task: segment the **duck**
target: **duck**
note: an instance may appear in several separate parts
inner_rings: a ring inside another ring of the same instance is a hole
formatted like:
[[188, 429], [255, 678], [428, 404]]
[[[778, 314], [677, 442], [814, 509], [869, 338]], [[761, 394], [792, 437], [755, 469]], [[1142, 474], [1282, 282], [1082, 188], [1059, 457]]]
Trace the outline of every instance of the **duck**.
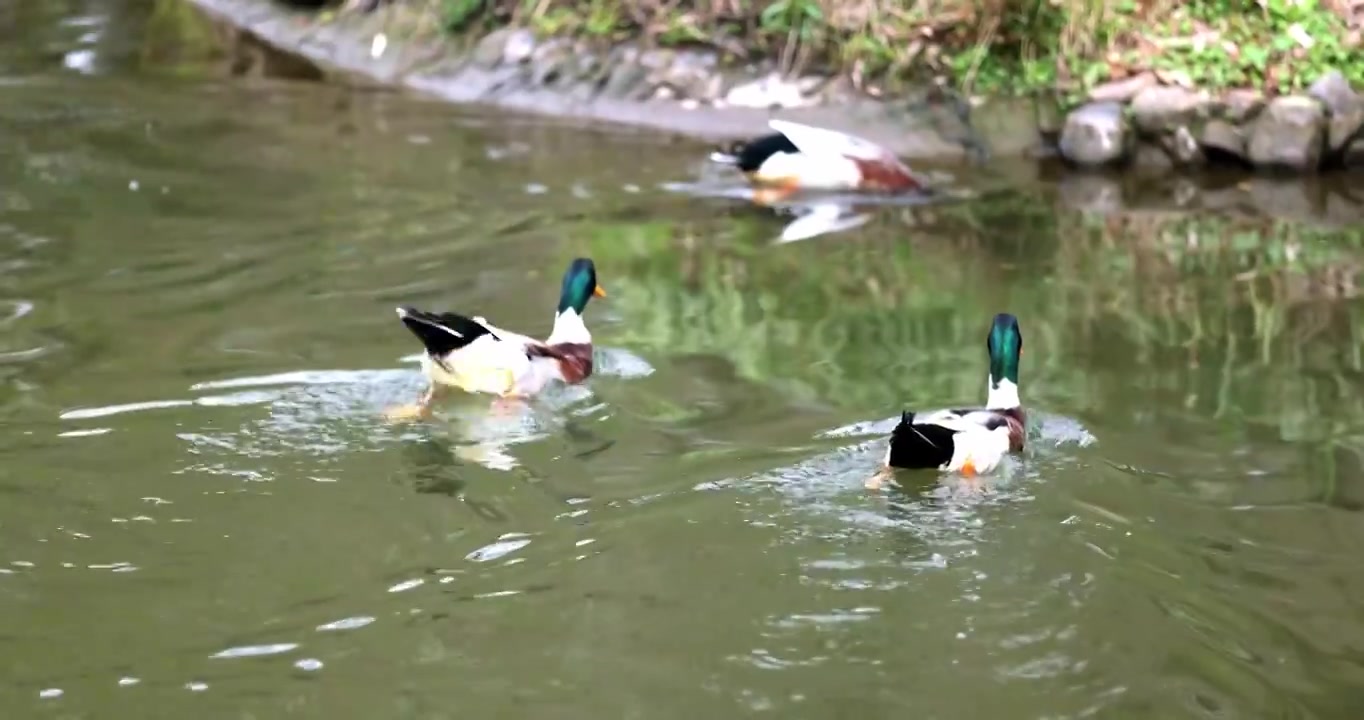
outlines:
[[710, 161], [735, 167], [757, 188], [768, 190], [773, 199], [783, 198], [799, 190], [870, 192], [887, 194], [926, 190], [925, 182], [890, 151], [865, 139], [837, 131], [779, 119], [772, 119], [767, 123], [774, 132], [753, 139], [735, 142], [723, 150], [711, 153]]
[[543, 341], [497, 327], [480, 315], [470, 317], [451, 312], [439, 313], [406, 306], [395, 308], [401, 322], [425, 347], [420, 363], [428, 386], [416, 404], [388, 411], [390, 418], [427, 417], [435, 400], [446, 388], [458, 388], [467, 392], [493, 394], [499, 400], [515, 402], [533, 396], [555, 381], [571, 384], [583, 382], [593, 371], [593, 339], [582, 318], [590, 298], [608, 295], [598, 282], [595, 265], [590, 258], [573, 258], [563, 277], [559, 302], [550, 336]]
[[876, 489], [898, 469], [931, 469], [959, 473], [968, 478], [990, 473], [999, 466], [1006, 454], [1023, 452], [1026, 432], [1026, 414], [1020, 402], [1018, 386], [1019, 368], [1023, 339], [1017, 317], [1008, 313], [999, 313], [993, 318], [987, 337], [989, 368], [987, 379], [987, 399], [984, 407], [933, 410], [926, 412], [902, 411], [901, 418], [891, 433], [880, 470], [865, 485], [870, 489]]

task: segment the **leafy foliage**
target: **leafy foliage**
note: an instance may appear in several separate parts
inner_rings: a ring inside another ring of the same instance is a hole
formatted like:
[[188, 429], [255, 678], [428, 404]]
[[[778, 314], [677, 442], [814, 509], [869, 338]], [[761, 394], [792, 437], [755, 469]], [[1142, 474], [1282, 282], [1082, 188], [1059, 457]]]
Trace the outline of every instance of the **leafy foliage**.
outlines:
[[1098, 83], [1149, 70], [1205, 87], [1254, 86], [1274, 94], [1304, 87], [1331, 68], [1364, 85], [1364, 64], [1351, 62], [1359, 45], [1359, 32], [1322, 0], [936, 0], [693, 0], [407, 0], [431, 7], [450, 32], [517, 22], [549, 35], [572, 35], [614, 41], [636, 38], [668, 46], [701, 45], [719, 49], [732, 62], [776, 57], [785, 71], [842, 70], [867, 89], [931, 74], [969, 88], [992, 93], [1020, 93], [1046, 89], [1078, 93]]

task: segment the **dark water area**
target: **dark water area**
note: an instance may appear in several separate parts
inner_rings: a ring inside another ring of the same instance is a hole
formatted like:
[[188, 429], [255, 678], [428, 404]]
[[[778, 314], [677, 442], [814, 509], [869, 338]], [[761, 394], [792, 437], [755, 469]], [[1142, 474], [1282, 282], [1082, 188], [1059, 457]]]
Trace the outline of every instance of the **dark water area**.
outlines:
[[[1220, 210], [1172, 199], [1138, 208], [1107, 202], [1102, 179], [1052, 179], [1023, 164], [951, 169], [962, 196], [928, 204], [870, 207], [840, 230], [782, 242], [792, 215], [668, 188], [699, 182], [706, 147], [645, 132], [456, 108], [384, 91], [239, 72], [175, 2], [23, 2], [0, 5], [0, 598], [0, 711], [7, 717], [636, 717], [1350, 718], [1364, 673], [1364, 536], [1361, 236], [1307, 185], [1299, 212], [1276, 216], [1254, 199]], [[465, 311], [535, 336], [549, 332], [563, 267], [578, 255], [593, 257], [608, 295], [587, 307], [599, 368], [588, 384], [554, 390], [521, 413], [493, 414], [486, 397], [454, 396], [426, 423], [389, 424], [381, 411], [421, 392], [416, 344], [392, 313], [400, 303]], [[1020, 387], [1037, 424], [1029, 449], [976, 492], [935, 473], [908, 473], [887, 493], [864, 490], [900, 408], [983, 400], [987, 322], [1000, 309], [1019, 316], [1025, 338]]]

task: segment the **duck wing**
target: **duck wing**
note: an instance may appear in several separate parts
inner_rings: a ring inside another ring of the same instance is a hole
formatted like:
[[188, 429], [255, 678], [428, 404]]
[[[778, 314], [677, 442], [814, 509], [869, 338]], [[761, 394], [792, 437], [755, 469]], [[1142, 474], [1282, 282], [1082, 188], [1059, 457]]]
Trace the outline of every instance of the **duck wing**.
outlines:
[[881, 146], [864, 139], [838, 131], [810, 126], [786, 120], [773, 119], [768, 121], [770, 127], [783, 135], [804, 154], [813, 155], [824, 155], [833, 154], [868, 161], [901, 164], [897, 157]]
[[571, 384], [580, 382], [593, 372], [592, 346], [588, 343], [556, 342], [542, 341], [527, 336], [497, 328], [481, 317], [474, 318], [499, 334], [505, 341], [519, 343], [536, 371], [536, 384], [541, 385], [549, 379], [559, 379]]
[[398, 308], [398, 313], [403, 323], [422, 343], [431, 359], [449, 372], [475, 376], [486, 372], [510, 373], [513, 378], [522, 378], [532, 369], [532, 361], [520, 336], [502, 331], [479, 317], [470, 318], [456, 313], [434, 313], [410, 307]]
[[474, 316], [473, 320], [487, 328], [505, 342], [516, 343], [527, 348], [537, 345], [543, 345], [544, 342], [531, 337], [501, 328], [494, 325], [485, 318], [481, 316]]

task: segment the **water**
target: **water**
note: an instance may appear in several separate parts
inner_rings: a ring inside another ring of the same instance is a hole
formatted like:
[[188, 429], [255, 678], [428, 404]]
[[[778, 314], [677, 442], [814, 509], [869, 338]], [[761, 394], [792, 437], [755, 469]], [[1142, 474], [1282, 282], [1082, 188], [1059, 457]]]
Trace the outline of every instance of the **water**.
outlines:
[[[1348, 717], [1364, 670], [1364, 618], [1359, 611], [1362, 405], [1358, 233], [1282, 222], [1162, 213], [1095, 216], [1069, 209], [1045, 182], [990, 187], [997, 175], [956, 169], [962, 187], [989, 190], [980, 200], [886, 209], [839, 233], [778, 244], [786, 219], [730, 199], [671, 193], [659, 185], [695, 181], [704, 148], [654, 135], [466, 111], [381, 92], [270, 78], [227, 79], [217, 66], [144, 61], [147, 4], [44, 3], [0, 14], [0, 338], [0, 705], [9, 717], [640, 717], [1165, 717]], [[470, 310], [531, 334], [547, 333], [562, 269], [574, 255], [593, 256], [608, 296], [587, 308], [602, 367], [588, 385], [552, 393], [523, 415], [491, 415], [486, 398], [453, 398], [429, 424], [390, 425], [379, 414], [420, 392], [413, 340], [392, 314], [397, 303]], [[933, 473], [901, 476], [902, 488], [878, 495], [863, 490], [899, 408], [982, 399], [986, 323], [1001, 308], [1023, 320], [1022, 395], [1039, 420], [1029, 451], [978, 494]]]

